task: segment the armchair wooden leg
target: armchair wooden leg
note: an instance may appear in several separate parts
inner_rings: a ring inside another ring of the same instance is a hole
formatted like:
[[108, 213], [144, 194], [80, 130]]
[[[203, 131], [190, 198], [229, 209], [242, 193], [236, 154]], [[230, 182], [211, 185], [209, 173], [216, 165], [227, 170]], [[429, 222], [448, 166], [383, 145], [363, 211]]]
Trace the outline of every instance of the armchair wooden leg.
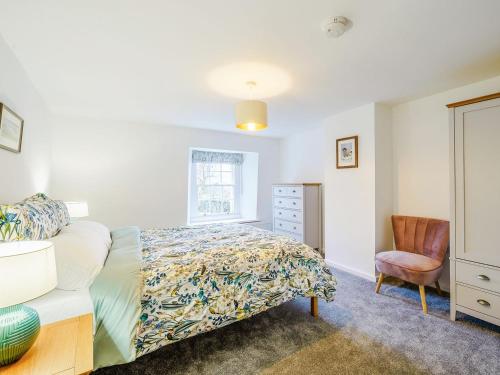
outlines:
[[378, 293], [379, 293], [380, 288], [382, 284], [384, 276], [383, 273], [380, 273], [379, 276], [378, 281], [377, 283], [375, 292]]
[[435, 284], [438, 295], [441, 296], [443, 295], [439, 284], [439, 281], [436, 281]]
[[311, 315], [316, 318], [317, 318], [319, 314], [318, 303], [318, 297], [311, 297]]
[[424, 314], [427, 314], [428, 311], [427, 306], [425, 292], [425, 286], [423, 285], [419, 285], [419, 289], [421, 300], [422, 307]]

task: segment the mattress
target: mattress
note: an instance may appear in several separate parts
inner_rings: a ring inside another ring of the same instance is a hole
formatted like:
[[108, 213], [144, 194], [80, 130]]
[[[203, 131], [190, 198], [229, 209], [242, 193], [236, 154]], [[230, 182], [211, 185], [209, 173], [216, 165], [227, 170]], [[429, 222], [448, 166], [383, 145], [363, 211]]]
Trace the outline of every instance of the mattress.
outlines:
[[41, 325], [48, 324], [57, 321], [67, 319], [73, 317], [90, 313], [93, 313], [93, 304], [88, 289], [73, 291], [54, 289], [54, 290], [42, 296], [27, 302], [24, 305], [31, 307], [37, 311], [40, 317]]

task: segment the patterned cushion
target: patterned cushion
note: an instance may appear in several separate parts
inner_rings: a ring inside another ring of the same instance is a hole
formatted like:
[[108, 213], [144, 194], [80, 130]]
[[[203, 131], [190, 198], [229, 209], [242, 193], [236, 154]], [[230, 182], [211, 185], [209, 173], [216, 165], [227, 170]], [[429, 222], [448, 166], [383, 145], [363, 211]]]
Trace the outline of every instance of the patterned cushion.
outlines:
[[33, 237], [32, 228], [26, 224], [28, 221], [25, 209], [18, 205], [0, 205], [0, 241], [14, 241], [21, 240]]
[[21, 205], [27, 209], [28, 218], [34, 225], [40, 227], [38, 238], [32, 238], [37, 240], [46, 239], [56, 235], [60, 229], [60, 221], [58, 213], [52, 200], [43, 194], [39, 193], [22, 201]]
[[40, 193], [26, 199], [21, 202], [14, 205], [0, 205], [0, 240], [5, 241], [30, 240], [40, 240], [47, 239], [56, 235], [62, 227], [66, 226], [70, 220], [68, 211], [65, 205], [62, 201], [54, 201], [44, 194]]
[[62, 229], [62, 227], [69, 225], [71, 220], [70, 217], [67, 207], [63, 201], [59, 200], [53, 200], [52, 203], [54, 209], [57, 213], [57, 214], [59, 221], [59, 229]]

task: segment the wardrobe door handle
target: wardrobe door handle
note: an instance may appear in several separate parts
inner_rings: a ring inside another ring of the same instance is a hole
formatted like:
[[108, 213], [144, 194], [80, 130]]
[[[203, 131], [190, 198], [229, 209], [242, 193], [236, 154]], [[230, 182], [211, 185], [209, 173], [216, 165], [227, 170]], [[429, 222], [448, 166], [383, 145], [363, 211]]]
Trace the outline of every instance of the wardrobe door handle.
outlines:
[[490, 303], [487, 301], [482, 299], [478, 299], [477, 302], [478, 303], [483, 306], [488, 307], [490, 306]]
[[477, 279], [485, 281], [490, 281], [490, 278], [488, 276], [484, 275], [480, 274], [482, 275], [478, 275], [477, 278]]

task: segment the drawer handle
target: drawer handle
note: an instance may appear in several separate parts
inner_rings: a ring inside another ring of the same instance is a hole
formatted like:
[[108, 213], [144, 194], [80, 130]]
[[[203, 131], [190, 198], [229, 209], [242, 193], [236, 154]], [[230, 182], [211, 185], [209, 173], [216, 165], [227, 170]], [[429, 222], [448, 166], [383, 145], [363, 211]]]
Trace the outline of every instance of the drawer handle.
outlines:
[[282, 191], [280, 188], [279, 192], [281, 193]]
[[281, 227], [282, 225], [280, 222], [279, 226]]
[[293, 193], [296, 193], [296, 190], [293, 190]]
[[477, 279], [485, 281], [490, 281], [490, 278], [488, 276], [484, 275], [480, 274], [482, 275], [478, 275], [477, 278]]
[[293, 214], [293, 217], [296, 218], [296, 214]]
[[477, 302], [478, 303], [483, 306], [488, 307], [490, 306], [490, 303], [487, 301], [482, 299], [478, 299]]
[[282, 202], [283, 201], [279, 201], [280, 205]]
[[279, 215], [282, 215], [282, 212], [279, 212]]
[[294, 225], [294, 230], [296, 230], [297, 229]]
[[296, 202], [293, 202], [293, 205], [296, 205]]

